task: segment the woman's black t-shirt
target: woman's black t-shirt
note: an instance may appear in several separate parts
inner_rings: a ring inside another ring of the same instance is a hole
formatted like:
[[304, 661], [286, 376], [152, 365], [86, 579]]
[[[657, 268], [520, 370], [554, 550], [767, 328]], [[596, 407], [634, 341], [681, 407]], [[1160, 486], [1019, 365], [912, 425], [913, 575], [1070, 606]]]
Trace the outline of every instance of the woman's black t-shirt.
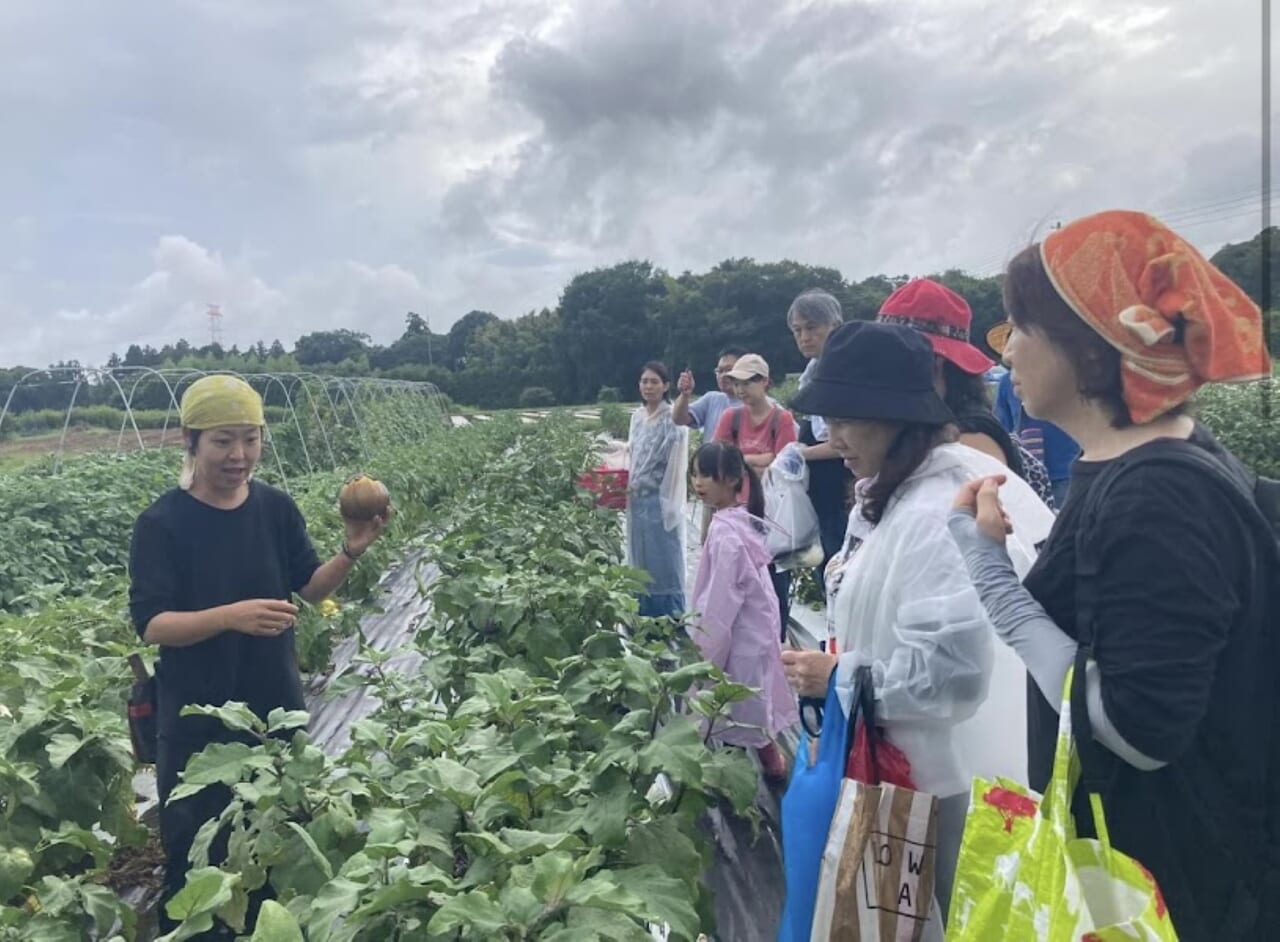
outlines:
[[[1094, 644], [1105, 710], [1123, 738], [1143, 754], [1168, 764], [1153, 772], [1142, 772], [1100, 747], [1107, 787], [1102, 797], [1113, 846], [1135, 858], [1156, 875], [1181, 940], [1226, 940], [1234, 893], [1241, 885], [1254, 892], [1265, 847], [1266, 785], [1271, 722], [1278, 675], [1267, 620], [1267, 588], [1257, 534], [1215, 482], [1183, 469], [1154, 463], [1130, 469], [1111, 486], [1092, 536], [1101, 568], [1094, 593], [1098, 629]], [[1073, 467], [1070, 496], [1025, 584], [1062, 631], [1076, 638], [1076, 538], [1087, 493], [1107, 464], [1080, 460]], [[1051, 774], [1059, 713], [1031, 681], [1028, 705], [1029, 770], [1031, 787], [1043, 792]], [[1095, 831], [1083, 791], [1076, 794], [1075, 817], [1082, 837]], [[1191, 442], [1233, 462], [1204, 428], [1197, 427]]]
[[[135, 522], [130, 560], [130, 614], [140, 637], [153, 617], [165, 611], [200, 611], [240, 601], [259, 598], [287, 600], [306, 585], [320, 564], [298, 507], [285, 492], [255, 481], [244, 504], [232, 510], [215, 509], [178, 488], [165, 493]], [[215, 719], [178, 716], [181, 707], [191, 704], [220, 705], [229, 700], [244, 701], [264, 720], [272, 708], [304, 709], [304, 702], [295, 649], [293, 628], [275, 637], [254, 637], [230, 630], [188, 647], [161, 647], [157, 683], [159, 733], [162, 737], [199, 742], [227, 739], [225, 727]]]

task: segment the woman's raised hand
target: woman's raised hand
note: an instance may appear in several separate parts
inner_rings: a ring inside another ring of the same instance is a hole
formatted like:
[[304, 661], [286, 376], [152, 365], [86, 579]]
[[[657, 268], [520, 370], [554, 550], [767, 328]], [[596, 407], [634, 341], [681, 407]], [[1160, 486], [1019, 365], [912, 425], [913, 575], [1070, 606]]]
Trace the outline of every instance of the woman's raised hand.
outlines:
[[977, 479], [967, 482], [960, 490], [953, 505], [954, 509], [964, 511], [974, 516], [979, 530], [990, 539], [1003, 545], [1007, 536], [1013, 532], [1012, 522], [1001, 503], [998, 488], [1008, 479], [1002, 474]]

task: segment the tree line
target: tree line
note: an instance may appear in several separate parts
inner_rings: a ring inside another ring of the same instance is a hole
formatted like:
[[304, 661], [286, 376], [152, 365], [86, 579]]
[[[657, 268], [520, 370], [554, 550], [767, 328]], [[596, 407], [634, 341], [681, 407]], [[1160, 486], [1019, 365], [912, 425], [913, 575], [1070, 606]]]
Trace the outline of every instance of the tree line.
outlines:
[[[630, 400], [643, 361], [661, 358], [675, 371], [693, 368], [700, 389], [714, 388], [712, 369], [719, 349], [733, 343], [765, 355], [778, 378], [805, 367], [785, 324], [785, 312], [796, 295], [809, 288], [823, 288], [839, 298], [847, 319], [873, 319], [885, 298], [909, 277], [876, 275], [859, 281], [846, 280], [838, 270], [791, 261], [763, 262], [742, 258], [725, 260], [704, 273], [672, 275], [646, 261], [630, 260], [577, 275], [566, 285], [555, 308], [544, 308], [507, 321], [488, 311], [469, 311], [444, 334], [433, 333], [419, 313], [407, 313], [403, 333], [390, 345], [375, 345], [367, 334], [351, 329], [312, 332], [297, 339], [291, 351], [278, 340], [247, 347], [194, 346], [183, 339], [159, 349], [134, 344], [108, 361], [108, 369], [145, 366], [249, 372], [315, 372], [349, 376], [360, 375], [432, 382], [455, 402], [486, 408], [595, 402], [608, 389]], [[1273, 228], [1245, 242], [1225, 246], [1211, 259], [1261, 304], [1265, 270], [1263, 252], [1269, 245], [1272, 271], [1279, 271], [1280, 247]], [[961, 294], [973, 308], [973, 341], [981, 347], [986, 330], [1003, 319], [1000, 276], [980, 277], [954, 269], [929, 275]], [[73, 371], [18, 390], [10, 409], [65, 408], [77, 363], [60, 363]], [[113, 385], [92, 384], [82, 389], [76, 402], [85, 405], [120, 403]], [[0, 370], [0, 402], [27, 368]], [[167, 402], [134, 402], [138, 407], [165, 408]], [[1272, 348], [1280, 335], [1273, 317]]]

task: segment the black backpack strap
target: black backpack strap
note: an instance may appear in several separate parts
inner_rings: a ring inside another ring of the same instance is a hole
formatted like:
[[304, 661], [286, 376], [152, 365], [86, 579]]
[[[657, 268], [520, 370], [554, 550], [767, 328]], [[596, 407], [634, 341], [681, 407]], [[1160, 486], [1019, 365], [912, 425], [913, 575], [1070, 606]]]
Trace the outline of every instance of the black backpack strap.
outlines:
[[1019, 477], [1026, 477], [1020, 453], [1013, 438], [991, 412], [975, 410], [958, 415], [956, 424], [961, 434], [978, 434], [987, 436], [993, 440], [1005, 456], [1005, 463], [1013, 474]]
[[[742, 415], [746, 408], [744, 405], [740, 407], [734, 407], [731, 413], [731, 432], [732, 442], [735, 446], [739, 446], [739, 438]], [[777, 439], [780, 428], [780, 418], [781, 410], [779, 406], [774, 406], [771, 414], [770, 429], [771, 443], [775, 456], [777, 449]]]
[[1103, 773], [1105, 766], [1094, 739], [1087, 707], [1086, 672], [1088, 661], [1093, 658], [1096, 623], [1095, 585], [1102, 566], [1094, 536], [1099, 514], [1114, 483], [1131, 463], [1126, 464], [1123, 456], [1107, 466], [1085, 495], [1075, 539], [1075, 612], [1077, 649], [1075, 657], [1070, 695], [1071, 725], [1080, 762], [1082, 782], [1091, 793], [1106, 794], [1111, 778]]
[[1081, 764], [1082, 781], [1092, 791], [1103, 793], [1111, 781], [1093, 735], [1087, 707], [1086, 680], [1087, 663], [1093, 657], [1097, 640], [1096, 581], [1102, 567], [1095, 538], [1099, 516], [1115, 483], [1129, 470], [1144, 465], [1164, 464], [1182, 468], [1216, 484], [1229, 498], [1246, 521], [1251, 521], [1260, 534], [1272, 531], [1254, 499], [1255, 477], [1241, 467], [1232, 467], [1198, 446], [1184, 440], [1168, 439], [1153, 442], [1111, 461], [1085, 495], [1080, 524], [1075, 536], [1076, 568], [1075, 590], [1077, 645], [1070, 700], [1072, 727]]

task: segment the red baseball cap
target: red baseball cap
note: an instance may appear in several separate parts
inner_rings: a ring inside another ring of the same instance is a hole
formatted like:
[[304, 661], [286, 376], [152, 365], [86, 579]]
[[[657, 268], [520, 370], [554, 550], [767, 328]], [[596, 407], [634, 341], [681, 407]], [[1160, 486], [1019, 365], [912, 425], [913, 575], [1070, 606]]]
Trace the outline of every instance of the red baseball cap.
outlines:
[[967, 302], [957, 293], [930, 279], [915, 279], [894, 291], [883, 304], [877, 317], [879, 322], [908, 326], [924, 334], [937, 354], [971, 375], [981, 374], [995, 366], [994, 362], [970, 343], [971, 310]]

